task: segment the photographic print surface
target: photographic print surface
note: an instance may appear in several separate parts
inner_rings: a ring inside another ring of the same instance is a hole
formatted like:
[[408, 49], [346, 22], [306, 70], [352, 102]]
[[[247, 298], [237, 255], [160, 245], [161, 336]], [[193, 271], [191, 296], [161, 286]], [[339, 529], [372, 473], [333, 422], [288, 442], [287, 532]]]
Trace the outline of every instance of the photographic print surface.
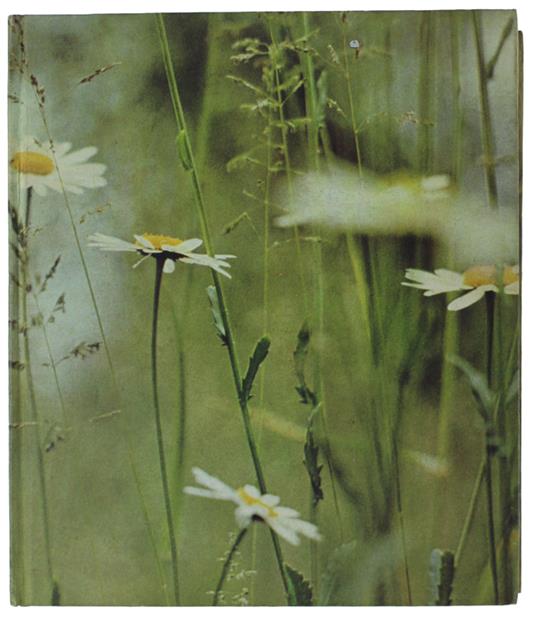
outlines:
[[521, 43], [514, 11], [370, 12], [11, 16], [10, 21], [9, 127], [11, 594], [13, 605], [255, 606], [346, 606], [515, 604], [520, 576], [519, 376]]

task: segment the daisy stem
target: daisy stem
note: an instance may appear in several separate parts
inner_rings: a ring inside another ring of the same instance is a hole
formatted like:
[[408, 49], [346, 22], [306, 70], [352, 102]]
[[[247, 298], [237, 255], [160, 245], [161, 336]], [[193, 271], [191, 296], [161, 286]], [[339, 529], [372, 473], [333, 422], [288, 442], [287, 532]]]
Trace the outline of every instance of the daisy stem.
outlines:
[[498, 206], [498, 194], [494, 150], [494, 141], [491, 116], [488, 86], [488, 79], [484, 55], [479, 13], [473, 9], [472, 14], [473, 31], [477, 56], [478, 78], [481, 114], [481, 131], [483, 151], [483, 163], [485, 174], [489, 208], [496, 209]]
[[[28, 277], [29, 237], [27, 234], [22, 271], [22, 314], [24, 329], [24, 347], [25, 367], [32, 419], [35, 423], [35, 450], [38, 474], [38, 496], [41, 506], [43, 525], [44, 549], [50, 593], [49, 604], [58, 606], [60, 595], [59, 586], [55, 577], [52, 561], [52, 550], [50, 528], [50, 513], [45, 468], [42, 449], [42, 440], [40, 430], [41, 420], [38, 408], [31, 364], [31, 352], [29, 336], [29, 328], [27, 304], [27, 299], [32, 286]], [[32, 187], [27, 189], [25, 220], [27, 230], [29, 226], [32, 200]]]
[[219, 580], [213, 595], [212, 606], [218, 606], [219, 602], [219, 596], [231, 565], [233, 557], [241, 543], [247, 532], [247, 528], [243, 528], [238, 534], [226, 557]]
[[[214, 255], [213, 247], [201, 185], [187, 128], [168, 42], [163, 15], [157, 14], [156, 19], [158, 32], [167, 79], [178, 131], [183, 133], [185, 146], [191, 165], [190, 173], [194, 194], [195, 204], [202, 235], [207, 252], [210, 256]], [[238, 400], [247, 441], [251, 455], [260, 491], [266, 493], [267, 489], [251, 422], [247, 400], [243, 398], [241, 372], [229, 315], [220, 278], [217, 272], [212, 269], [212, 275], [227, 342], [226, 342], [236, 395]], [[289, 590], [289, 583], [278, 536], [270, 529], [272, 540], [280, 574], [289, 603], [294, 603]]]
[[[493, 475], [492, 460], [494, 447], [490, 446], [486, 437], [486, 482], [487, 504], [488, 523], [490, 554], [490, 566], [492, 577], [495, 604], [499, 604], [499, 596], [496, 545], [493, 493]], [[492, 390], [493, 370], [493, 346], [494, 324], [494, 315], [495, 293], [489, 292], [485, 294], [486, 302], [486, 308], [487, 350], [487, 380], [490, 390]]]
[[180, 605], [179, 590], [179, 583], [177, 549], [174, 530], [173, 517], [166, 464], [162, 425], [159, 405], [157, 375], [157, 347], [159, 302], [162, 277], [165, 257], [157, 255], [155, 259], [156, 266], [154, 292], [151, 346], [151, 358], [152, 380], [156, 433], [160, 471], [166, 516], [172, 567], [175, 604]]

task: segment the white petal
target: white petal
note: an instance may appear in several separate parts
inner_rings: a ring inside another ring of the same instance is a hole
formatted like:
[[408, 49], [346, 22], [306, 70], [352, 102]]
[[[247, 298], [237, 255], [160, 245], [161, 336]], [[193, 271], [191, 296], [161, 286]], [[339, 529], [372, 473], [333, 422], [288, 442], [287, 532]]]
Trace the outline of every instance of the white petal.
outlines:
[[505, 286], [504, 289], [504, 293], [510, 295], [519, 295], [519, 281], [517, 281]]
[[98, 248], [105, 251], [122, 251], [135, 252], [138, 250], [135, 245], [131, 243], [116, 237], [105, 235], [100, 233], [96, 233], [88, 236], [89, 246]]
[[474, 289], [468, 293], [461, 296], [462, 297], [457, 298], [450, 303], [447, 308], [450, 311], [459, 311], [479, 301], [485, 294], [488, 291], [498, 292], [497, 286], [491, 285], [484, 285]]
[[173, 273], [175, 270], [175, 262], [169, 258], [165, 260], [163, 270], [164, 273]]
[[260, 491], [254, 486], [248, 484], [243, 487], [245, 493], [253, 498], [258, 499], [262, 498], [261, 497]]
[[235, 518], [237, 523], [240, 528], [246, 528], [250, 524], [255, 513], [255, 512], [250, 509], [252, 508], [245, 505], [241, 505], [236, 508], [235, 513]]
[[155, 250], [154, 245], [148, 240], [144, 237], [139, 235], [134, 235], [134, 237], [139, 244], [144, 248], [148, 249], [149, 250]]
[[270, 494], [265, 494], [261, 496], [261, 501], [271, 507], [274, 507], [278, 505], [280, 501], [280, 497]]
[[293, 545], [299, 545], [300, 541], [298, 536], [294, 530], [284, 521], [280, 519], [276, 518], [272, 519], [267, 517], [266, 521], [269, 526], [278, 534], [284, 539]]
[[163, 246], [163, 249], [173, 252], [181, 253], [189, 253], [197, 248], [203, 244], [202, 239], [193, 238], [192, 239], [186, 240], [174, 246]]
[[61, 155], [61, 160], [56, 149], [56, 154], [58, 158], [58, 166], [61, 168], [62, 163], [64, 166], [68, 165], [79, 164], [88, 160], [92, 157], [97, 153], [97, 148], [92, 146], [81, 149], [73, 152], [67, 155]]
[[212, 476], [199, 468], [195, 467], [192, 470], [195, 479], [197, 483], [206, 487], [217, 493], [219, 498], [223, 499], [236, 500], [236, 491], [215, 477]]
[[209, 498], [216, 499], [221, 499], [221, 497], [215, 492], [211, 490], [197, 488], [192, 486], [187, 486], [182, 490], [186, 493], [192, 495]]

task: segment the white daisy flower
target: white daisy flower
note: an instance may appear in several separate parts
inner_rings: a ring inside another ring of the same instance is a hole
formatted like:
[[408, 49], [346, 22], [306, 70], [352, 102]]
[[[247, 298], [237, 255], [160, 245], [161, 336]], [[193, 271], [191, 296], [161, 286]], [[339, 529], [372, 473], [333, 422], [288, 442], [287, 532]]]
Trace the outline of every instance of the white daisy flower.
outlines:
[[199, 468], [192, 468], [196, 482], [205, 488], [200, 488], [188, 486], [184, 488], [184, 492], [193, 495], [214, 499], [231, 501], [236, 504], [235, 515], [238, 526], [244, 530], [253, 520], [263, 521], [279, 535], [291, 544], [296, 545], [300, 543], [299, 535], [319, 541], [321, 537], [316, 526], [299, 518], [300, 514], [293, 509], [279, 505], [280, 498], [271, 494], [261, 494], [256, 487], [249, 485], [234, 489]]
[[452, 301], [447, 308], [451, 311], [457, 311], [465, 308], [482, 299], [486, 292], [498, 293], [501, 287], [505, 294], [512, 295], [519, 295], [519, 265], [505, 266], [499, 278], [496, 266], [492, 265], [485, 265], [481, 266], [474, 266], [461, 273], [439, 268], [433, 273], [417, 269], [406, 269], [405, 277], [412, 282], [403, 282], [402, 285], [424, 290], [424, 296], [428, 297], [434, 295], [457, 291], [467, 290], [468, 292]]
[[212, 256], [191, 252], [203, 244], [202, 240], [193, 238], [184, 241], [180, 239], [163, 235], [145, 233], [141, 235], [134, 235], [135, 243], [130, 242], [111, 236], [98, 233], [89, 236], [89, 246], [98, 248], [103, 251], [122, 252], [136, 252], [144, 256], [133, 267], [137, 266], [148, 257], [159, 255], [165, 259], [163, 269], [164, 273], [172, 273], [175, 269], [175, 261], [208, 267], [231, 279], [230, 274], [222, 268], [230, 268], [230, 264], [225, 261], [236, 257], [232, 255], [225, 255], [219, 254]]
[[40, 142], [32, 137], [26, 137], [19, 146], [20, 150], [14, 153], [10, 160], [10, 167], [17, 172], [20, 185], [25, 188], [32, 187], [39, 196], [46, 196], [48, 188], [61, 193], [62, 187], [57, 168], [59, 170], [65, 191], [80, 194], [87, 188], [93, 188], [105, 186], [107, 182], [103, 176], [107, 166], [87, 161], [97, 153], [97, 148], [92, 146], [69, 153], [72, 143], [58, 143], [54, 145], [54, 156], [50, 144]]

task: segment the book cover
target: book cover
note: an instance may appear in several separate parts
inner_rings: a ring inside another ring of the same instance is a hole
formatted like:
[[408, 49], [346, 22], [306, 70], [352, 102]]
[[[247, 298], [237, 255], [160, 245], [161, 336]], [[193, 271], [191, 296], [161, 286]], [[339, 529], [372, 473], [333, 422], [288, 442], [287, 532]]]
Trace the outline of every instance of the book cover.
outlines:
[[11, 593], [12, 605], [245, 606], [435, 606], [515, 603], [520, 589], [520, 249], [522, 82], [522, 42], [514, 11], [455, 11], [66, 15], [13, 16], [9, 19], [10, 453]]

